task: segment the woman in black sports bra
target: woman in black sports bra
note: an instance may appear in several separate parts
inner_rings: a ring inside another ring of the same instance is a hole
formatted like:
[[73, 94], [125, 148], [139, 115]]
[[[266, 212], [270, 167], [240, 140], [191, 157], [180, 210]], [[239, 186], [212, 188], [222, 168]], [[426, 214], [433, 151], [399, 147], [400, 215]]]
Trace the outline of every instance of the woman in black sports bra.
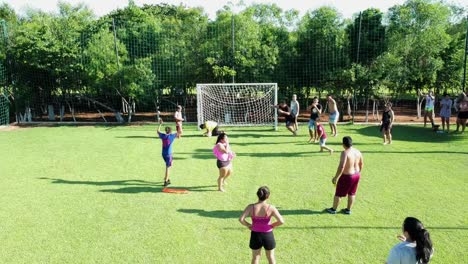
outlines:
[[394, 113], [392, 109], [391, 110], [392, 104], [389, 102], [385, 104], [385, 109], [382, 115], [382, 118], [380, 127], [380, 131], [381, 131], [383, 135], [384, 145], [393, 143], [392, 142], [392, 138], [391, 131], [394, 119]]

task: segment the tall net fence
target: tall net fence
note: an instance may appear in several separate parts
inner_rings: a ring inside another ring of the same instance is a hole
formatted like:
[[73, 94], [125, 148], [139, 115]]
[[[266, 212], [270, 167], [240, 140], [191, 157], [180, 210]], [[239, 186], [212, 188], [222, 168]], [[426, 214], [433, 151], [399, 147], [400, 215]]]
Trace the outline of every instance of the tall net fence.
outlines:
[[[211, 20], [199, 9], [165, 5], [147, 5], [140, 7], [130, 6], [97, 19], [93, 18], [80, 8], [65, 11], [55, 15], [31, 15], [21, 20], [5, 22], [1, 30], [5, 40], [0, 47], [0, 80], [5, 97], [9, 99], [10, 121], [25, 122], [35, 121], [110, 122], [156, 121], [158, 110], [165, 119], [171, 120], [177, 105], [182, 105], [185, 121], [197, 122], [196, 83], [278, 83], [278, 101], [290, 99], [296, 93], [301, 106], [300, 121], [307, 121], [308, 115], [305, 109], [315, 96], [326, 106], [326, 94], [332, 94], [338, 103], [342, 121], [372, 121], [377, 119], [385, 101], [392, 101], [396, 115], [417, 121], [418, 108], [425, 92], [432, 88], [438, 97], [445, 91], [453, 97], [462, 90], [467, 19], [448, 10], [443, 20], [434, 9], [418, 20], [402, 16], [405, 7], [417, 15], [422, 9], [409, 5], [398, 6], [386, 13], [370, 8], [345, 21], [334, 8], [325, 7], [310, 11], [300, 18], [287, 11], [278, 10], [275, 6], [252, 6], [235, 15], [228, 9], [219, 11], [215, 20]], [[425, 3], [432, 8], [447, 8], [434, 3]]]

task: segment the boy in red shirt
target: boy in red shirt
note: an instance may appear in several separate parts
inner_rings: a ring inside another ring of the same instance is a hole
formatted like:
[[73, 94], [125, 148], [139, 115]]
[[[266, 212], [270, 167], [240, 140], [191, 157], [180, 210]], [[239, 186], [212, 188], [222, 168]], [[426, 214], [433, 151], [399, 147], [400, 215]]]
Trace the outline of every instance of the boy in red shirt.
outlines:
[[324, 128], [321, 124], [320, 121], [320, 117], [318, 117], [315, 122], [316, 123], [317, 131], [317, 136], [319, 139], [320, 148], [320, 152], [323, 152], [324, 149], [328, 150], [332, 155], [333, 151], [333, 150], [329, 148], [325, 145], [327, 138], [327, 136]]

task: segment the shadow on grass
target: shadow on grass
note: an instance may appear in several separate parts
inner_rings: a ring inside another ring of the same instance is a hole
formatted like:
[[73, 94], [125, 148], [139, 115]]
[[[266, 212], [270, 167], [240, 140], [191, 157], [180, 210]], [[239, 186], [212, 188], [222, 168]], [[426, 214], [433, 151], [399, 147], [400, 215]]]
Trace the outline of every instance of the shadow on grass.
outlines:
[[43, 177], [42, 177], [38, 179], [51, 180], [53, 184], [57, 184], [86, 185], [104, 186], [117, 185], [143, 185], [147, 186], [156, 185], [162, 185], [162, 182], [151, 182], [140, 180], [131, 180], [109, 181], [104, 181], [100, 182], [96, 181], [78, 181], [59, 179]]
[[[242, 153], [236, 152], [236, 157], [274, 157], [291, 158], [304, 157], [320, 155], [329, 155], [328, 152], [319, 152], [319, 147], [316, 149], [312, 149], [311, 151], [301, 152], [267, 152], [261, 153], [263, 152]], [[193, 152], [195, 153], [190, 152], [176, 153], [184, 155], [184, 154], [191, 155], [191, 157], [195, 159], [214, 160], [216, 159], [214, 154], [206, 152], [202, 153]]]
[[[463, 135], [453, 134], [439, 134], [434, 132], [428, 127], [425, 128], [421, 126], [402, 126], [398, 125], [393, 127], [392, 132], [393, 140], [398, 141], [423, 142], [446, 142], [463, 141], [464, 139]], [[354, 130], [359, 134], [370, 137], [377, 137], [382, 138], [382, 135], [380, 131], [378, 126], [367, 126]]]
[[[395, 227], [370, 226], [303, 226], [299, 227], [289, 226], [281, 226], [280, 229], [294, 229], [303, 230], [326, 229], [354, 229], [373, 230], [371, 229], [378, 230], [401, 230], [401, 226], [399, 227], [395, 226]], [[463, 231], [468, 231], [468, 227], [464, 226], [456, 227], [435, 227], [427, 226], [427, 230], [432, 231], [430, 230], [435, 230], [456, 231], [456, 232]], [[239, 227], [233, 227], [223, 228], [226, 229], [236, 230], [240, 229], [244, 229], [246, 228], [241, 226]]]
[[[176, 211], [189, 214], [196, 214], [203, 217], [216, 218], [224, 218], [222, 219], [231, 218], [239, 218], [243, 211], [235, 210], [221, 210], [207, 211], [199, 209], [179, 209]], [[324, 214], [327, 212], [321, 211], [316, 211], [303, 209], [301, 210], [294, 210], [280, 209], [281, 216], [282, 215], [309, 215], [320, 214]]]
[[[163, 187], [152, 187], [146, 186], [148, 187], [127, 187], [116, 189], [110, 189], [100, 190], [100, 192], [113, 193], [129, 194], [142, 193], [162, 193]], [[217, 191], [217, 185], [201, 186], [193, 186], [189, 187], [179, 186], [172, 187], [172, 185], [167, 188], [176, 189], [180, 189], [187, 190], [190, 192], [212, 192]]]
[[[158, 134], [156, 132], [154, 136], [136, 136], [138, 135], [132, 136], [117, 136], [114, 138], [131, 139], [157, 139], [159, 140]], [[182, 135], [182, 137], [177, 140], [184, 138], [203, 138], [203, 136], [201, 135]]]
[[[47, 180], [51, 180], [51, 184], [59, 184], [82, 185], [107, 186], [128, 186], [124, 187], [115, 189], [107, 189], [99, 190], [99, 192], [114, 193], [132, 194], [139, 193], [162, 193], [163, 186], [163, 182], [151, 182], [139, 180], [132, 180], [110, 181], [105, 181], [101, 182], [95, 181], [77, 181], [49, 178], [43, 177], [38, 179]], [[217, 185], [197, 186], [174, 186], [173, 188], [171, 184], [170, 188], [181, 189], [185, 189], [191, 192], [208, 192], [217, 191]]]
[[448, 151], [362, 151], [362, 153], [366, 154], [371, 153], [382, 154], [382, 153], [401, 154], [450, 154], [448, 155], [455, 154], [461, 154], [468, 155], [468, 152], [464, 152]]

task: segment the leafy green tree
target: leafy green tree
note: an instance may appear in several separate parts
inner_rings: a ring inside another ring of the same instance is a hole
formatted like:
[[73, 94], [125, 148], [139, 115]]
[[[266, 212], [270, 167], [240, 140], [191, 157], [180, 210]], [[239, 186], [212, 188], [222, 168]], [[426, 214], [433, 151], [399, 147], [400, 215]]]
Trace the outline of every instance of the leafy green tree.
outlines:
[[346, 41], [345, 37], [344, 22], [337, 10], [330, 7], [322, 7], [304, 15], [299, 25], [297, 41], [298, 65], [301, 70], [299, 77], [299, 85], [306, 87], [316, 87], [320, 93], [324, 88], [331, 88], [336, 84], [339, 73], [343, 70], [347, 60], [345, 54], [344, 46]]
[[393, 89], [401, 91], [408, 91], [419, 90], [425, 87], [432, 87], [435, 83], [438, 71], [442, 69], [444, 62], [440, 56], [441, 52], [447, 48], [450, 42], [450, 37], [447, 33], [447, 29], [449, 24], [450, 11], [448, 7], [442, 3], [438, 2], [418, 0], [408, 0], [405, 4], [392, 7], [389, 11], [389, 54], [384, 55], [384, 60], [388, 68], [394, 68], [389, 72], [388, 77], [394, 84]]

